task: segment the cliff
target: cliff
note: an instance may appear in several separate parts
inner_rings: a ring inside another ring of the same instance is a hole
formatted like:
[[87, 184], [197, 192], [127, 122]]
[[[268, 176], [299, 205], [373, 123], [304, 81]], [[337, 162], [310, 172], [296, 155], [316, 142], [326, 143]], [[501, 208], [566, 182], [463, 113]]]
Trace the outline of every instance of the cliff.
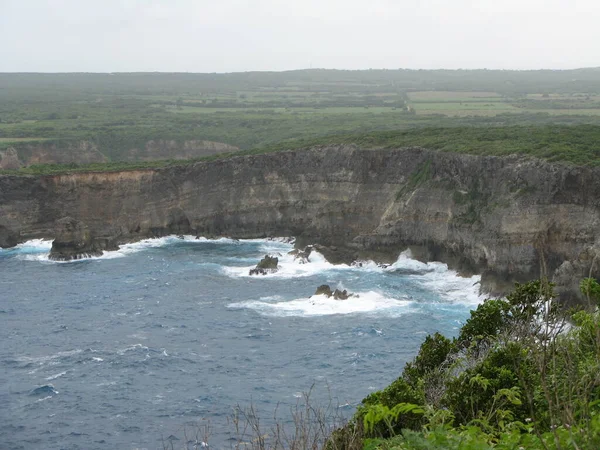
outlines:
[[150, 140], [137, 147], [127, 148], [115, 152], [115, 149], [103, 148], [91, 141], [85, 140], [61, 140], [54, 142], [44, 142], [46, 141], [16, 143], [12, 146], [0, 151], [0, 169], [16, 169], [33, 165], [44, 164], [76, 164], [81, 165], [93, 163], [104, 163], [110, 159], [105, 155], [113, 154], [115, 160], [138, 161], [149, 161], [161, 159], [174, 159], [179, 160], [192, 159], [224, 152], [234, 152], [240, 148], [223, 143], [203, 140], [187, 140], [183, 141], [169, 140]]
[[23, 166], [28, 166], [38, 164], [79, 164], [100, 163], [108, 161], [106, 156], [100, 151], [96, 145], [89, 141], [82, 141], [48, 142], [39, 141], [39, 142], [15, 144], [15, 146], [9, 147], [4, 151], [0, 151], [0, 169], [16, 169]]
[[184, 141], [168, 140], [150, 140], [145, 143], [144, 148], [132, 148], [125, 152], [123, 159], [130, 161], [150, 161], [160, 159], [175, 159], [179, 160], [188, 159], [192, 159], [224, 152], [231, 152], [238, 151], [239, 148], [228, 144], [217, 142], [202, 140], [188, 140]]
[[574, 299], [574, 285], [582, 276], [599, 275], [600, 267], [595, 246], [600, 235], [600, 169], [565, 166], [533, 159], [486, 157], [435, 152], [419, 148], [387, 150], [363, 150], [350, 146], [333, 146], [233, 158], [158, 169], [100, 173], [79, 173], [49, 176], [0, 176], [0, 245], [7, 246], [26, 239], [57, 237], [57, 223], [66, 217], [80, 222], [93, 241], [102, 243], [102, 248], [151, 236], [179, 233], [246, 238], [269, 236], [297, 236], [299, 243], [316, 243], [328, 246], [324, 251], [334, 260], [368, 256], [391, 260], [409, 246], [417, 258], [440, 260], [463, 272], [482, 272], [482, 290], [493, 293], [503, 293], [514, 281], [536, 278], [543, 272], [556, 278], [563, 299]]

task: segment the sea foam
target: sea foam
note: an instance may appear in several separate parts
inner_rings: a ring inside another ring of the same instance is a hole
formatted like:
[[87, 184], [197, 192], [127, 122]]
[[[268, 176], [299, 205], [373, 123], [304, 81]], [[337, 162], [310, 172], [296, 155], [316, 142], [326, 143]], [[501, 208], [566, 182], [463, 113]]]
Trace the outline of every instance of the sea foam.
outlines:
[[110, 251], [106, 251], [100, 256], [92, 256], [66, 261], [55, 261], [50, 259], [49, 256], [52, 245], [52, 241], [37, 239], [28, 241], [18, 245], [12, 249], [7, 249], [3, 251], [15, 253], [19, 259], [47, 263], [66, 264], [92, 260], [106, 260], [120, 258], [149, 249], [166, 247], [181, 242], [202, 244], [208, 242], [226, 244], [237, 244], [237, 240], [227, 238], [211, 239], [189, 235], [181, 236], [170, 235], [165, 237], [145, 239], [140, 241], [120, 245], [118, 250]]
[[412, 302], [405, 299], [397, 299], [388, 297], [379, 292], [373, 291], [360, 292], [345, 300], [338, 300], [322, 295], [316, 295], [306, 298], [301, 298], [288, 301], [269, 301], [273, 297], [264, 297], [257, 301], [248, 301], [230, 304], [228, 308], [237, 309], [245, 308], [255, 310], [265, 315], [272, 316], [318, 316], [339, 314], [368, 313], [382, 313], [400, 315], [409, 311]]

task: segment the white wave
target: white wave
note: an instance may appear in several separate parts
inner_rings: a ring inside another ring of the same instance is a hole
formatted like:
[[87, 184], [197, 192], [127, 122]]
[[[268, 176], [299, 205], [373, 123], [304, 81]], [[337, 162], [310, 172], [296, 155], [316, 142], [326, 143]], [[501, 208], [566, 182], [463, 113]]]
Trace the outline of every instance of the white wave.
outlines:
[[50, 396], [46, 396], [48, 397], [41, 398], [36, 400], [36, 403], [48, 400], [48, 399], [52, 399], [54, 397]]
[[469, 306], [475, 306], [481, 303], [486, 298], [480, 292], [480, 284], [481, 276], [477, 275], [470, 277], [461, 277], [454, 271], [448, 271], [446, 272], [433, 274], [430, 276], [425, 276], [422, 283], [424, 287], [438, 294], [441, 299], [456, 304], [460, 303]]
[[96, 362], [103, 362], [104, 360], [104, 359], [97, 357], [93, 357], [92, 360]]
[[45, 380], [50, 381], [58, 378], [64, 376], [67, 372], [68, 371], [64, 371], [57, 374], [50, 376], [46, 378], [45, 379]]
[[436, 294], [443, 301], [464, 304], [470, 306], [474, 306], [482, 302], [484, 298], [479, 291], [481, 276], [477, 275], [469, 277], [462, 277], [455, 271], [448, 268], [447, 264], [439, 262], [429, 262], [425, 263], [412, 259], [409, 250], [401, 254], [396, 262], [384, 270], [394, 272], [405, 272], [420, 283], [422, 287]]
[[[179, 242], [194, 243], [204, 243], [209, 242], [213, 243], [236, 244], [240, 241], [228, 238], [208, 239], [204, 237], [197, 237], [190, 235], [179, 236], [173, 235], [163, 237], [145, 239], [140, 241], [120, 245], [118, 250], [110, 251], [105, 251], [102, 255], [85, 257], [74, 260], [64, 261], [56, 261], [48, 259], [53, 241], [39, 239], [28, 241], [15, 247], [18, 251], [18, 258], [24, 260], [41, 262], [62, 264], [90, 260], [106, 260], [125, 257], [131, 254], [140, 252], [148, 249], [165, 247]], [[281, 243], [273, 243], [281, 247]], [[262, 242], [267, 240], [257, 240]]]
[[287, 301], [268, 302], [267, 298], [262, 298], [258, 301], [245, 301], [228, 305], [229, 308], [243, 308], [252, 309], [266, 315], [275, 316], [306, 316], [341, 315], [359, 313], [378, 313], [385, 312], [394, 316], [406, 313], [412, 305], [411, 301], [387, 297], [378, 292], [369, 291], [367, 292], [359, 292], [357, 296], [351, 297], [346, 300], [336, 300], [323, 295], [315, 295], [309, 298], [303, 298]]
[[412, 258], [411, 250], [406, 250], [400, 254], [396, 262], [384, 269], [387, 271], [418, 275], [422, 275], [434, 272], [448, 272], [448, 265], [438, 262], [430, 262], [424, 263]]
[[0, 253], [12, 254], [16, 254], [18, 258], [23, 259], [38, 260], [43, 260], [44, 255], [48, 255], [52, 245], [53, 240], [34, 239], [19, 244], [14, 247], [5, 249], [0, 249]]
[[33, 239], [17, 245], [16, 244], [15, 249], [22, 251], [34, 251], [38, 252], [49, 251], [51, 248], [53, 240]]
[[249, 266], [236, 266], [238, 267], [226, 266], [222, 267], [222, 272], [231, 277], [275, 278], [291, 278], [311, 276], [316, 275], [328, 270], [354, 270], [355, 267], [343, 264], [335, 265], [328, 262], [323, 255], [314, 250], [310, 253], [309, 262], [305, 263], [301, 263], [293, 258], [295, 257], [286, 253], [268, 252], [273, 256], [277, 256], [279, 260], [277, 272], [264, 275], [248, 275], [251, 269], [255, 268], [256, 264]]
[[117, 354], [122, 355], [124, 355], [126, 352], [133, 351], [140, 349], [146, 351], [150, 348], [139, 343], [133, 345], [117, 351]]
[[371, 261], [360, 261], [350, 266], [345, 264], [335, 265], [328, 262], [321, 253], [313, 250], [307, 263], [302, 263], [294, 259], [293, 255], [271, 251], [271, 255], [277, 256], [279, 260], [277, 272], [264, 275], [249, 275], [250, 270], [256, 266], [225, 266], [221, 269], [224, 274], [231, 277], [254, 277], [259, 279], [307, 277], [322, 274], [327, 270], [348, 271], [353, 271], [358, 274], [367, 272], [384, 274], [389, 272], [407, 276], [427, 290], [434, 293], [444, 302], [465, 304], [470, 306], [480, 304], [484, 299], [479, 293], [479, 284], [481, 277], [477, 275], [470, 277], [460, 277], [456, 271], [450, 270], [446, 264], [439, 262], [430, 262], [424, 263], [412, 258], [409, 251], [402, 252], [395, 263], [388, 266], [383, 266]]

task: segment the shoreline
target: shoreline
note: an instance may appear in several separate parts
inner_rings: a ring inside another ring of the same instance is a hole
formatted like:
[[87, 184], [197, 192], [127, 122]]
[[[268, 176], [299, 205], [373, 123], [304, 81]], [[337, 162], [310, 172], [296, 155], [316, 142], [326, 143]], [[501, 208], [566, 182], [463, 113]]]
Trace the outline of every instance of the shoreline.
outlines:
[[481, 290], [499, 296], [511, 289], [515, 281], [522, 282], [546, 276], [557, 283], [557, 292], [566, 303], [581, 302], [577, 282], [589, 273], [600, 278], [600, 267], [592, 267], [592, 262], [599, 254], [597, 225], [600, 219], [600, 168], [566, 166], [529, 158], [462, 155], [416, 148], [370, 149], [339, 145], [240, 157], [151, 170], [16, 177], [0, 177], [0, 246], [10, 246], [31, 238], [55, 238], [55, 246], [62, 249], [64, 258], [114, 249], [118, 245], [154, 237], [185, 234], [244, 239], [274, 236], [296, 236], [298, 246], [310, 243], [322, 246], [322, 252], [332, 263], [367, 258], [387, 263], [408, 247], [418, 261], [442, 261], [463, 274], [481, 273]]

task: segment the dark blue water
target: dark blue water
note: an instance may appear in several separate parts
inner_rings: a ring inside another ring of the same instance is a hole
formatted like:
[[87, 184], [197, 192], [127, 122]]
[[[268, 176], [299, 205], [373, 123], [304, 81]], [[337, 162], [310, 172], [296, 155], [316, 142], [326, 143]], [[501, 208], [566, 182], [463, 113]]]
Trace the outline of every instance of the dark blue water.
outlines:
[[[210, 421], [212, 448], [229, 447], [232, 428], [226, 423], [236, 405], [253, 405], [268, 419], [279, 402], [280, 417], [314, 384], [313, 401], [326, 401], [330, 395], [348, 417], [363, 397], [395, 380], [427, 334], [437, 331], [453, 336], [477, 300], [475, 279], [460, 278], [441, 264], [422, 264], [404, 257], [385, 270], [371, 263], [361, 267], [331, 266], [317, 254], [304, 266], [286, 254], [292, 247], [285, 243], [264, 241], [213, 241], [166, 238], [126, 246], [101, 258], [67, 263], [48, 262], [49, 243], [32, 242], [0, 254], [0, 449], [106, 449], [163, 448], [161, 439], [172, 435], [182, 438], [182, 427]], [[248, 277], [248, 271], [265, 253], [280, 253], [280, 273], [264, 277]], [[323, 282], [359, 293], [359, 297], [341, 301], [308, 296]]]

